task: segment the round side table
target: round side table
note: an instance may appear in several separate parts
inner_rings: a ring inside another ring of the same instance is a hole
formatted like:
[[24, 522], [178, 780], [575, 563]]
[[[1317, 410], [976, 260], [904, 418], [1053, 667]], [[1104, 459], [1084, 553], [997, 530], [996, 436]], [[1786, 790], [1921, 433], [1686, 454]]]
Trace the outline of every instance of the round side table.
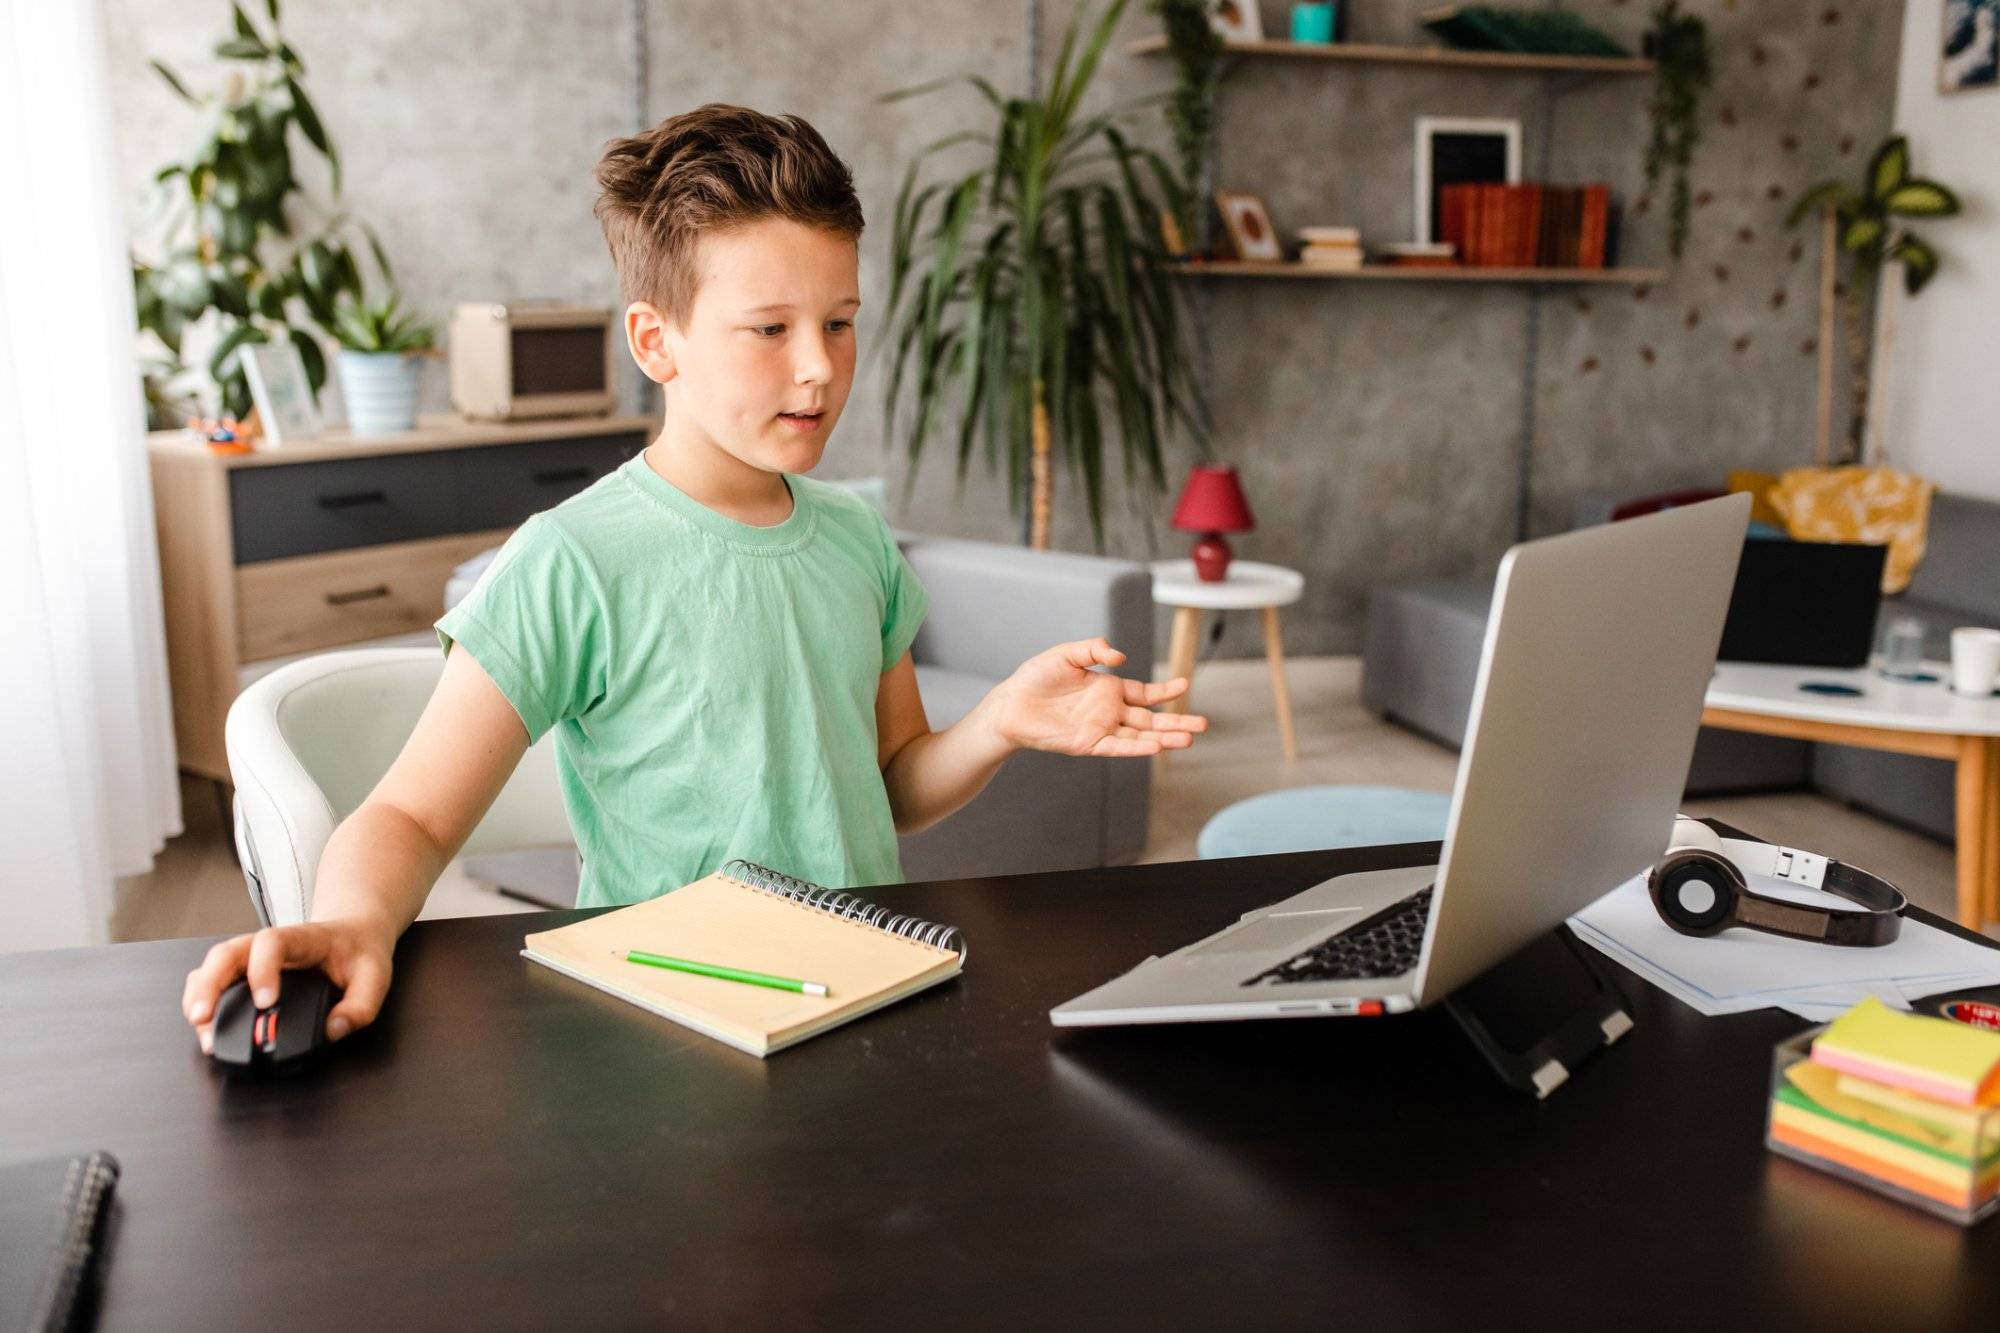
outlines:
[[[1262, 614], [1266, 653], [1271, 673], [1278, 725], [1285, 759], [1296, 760], [1296, 745], [1285, 671], [1277, 608], [1296, 602], [1302, 594], [1304, 582], [1301, 572], [1277, 565], [1245, 560], [1233, 560], [1223, 582], [1202, 582], [1195, 574], [1192, 559], [1157, 561], [1151, 566], [1155, 604], [1175, 608], [1169, 652], [1169, 677], [1192, 677], [1203, 615], [1207, 611], [1259, 610]], [[1175, 712], [1187, 711], [1191, 690], [1167, 706]]]

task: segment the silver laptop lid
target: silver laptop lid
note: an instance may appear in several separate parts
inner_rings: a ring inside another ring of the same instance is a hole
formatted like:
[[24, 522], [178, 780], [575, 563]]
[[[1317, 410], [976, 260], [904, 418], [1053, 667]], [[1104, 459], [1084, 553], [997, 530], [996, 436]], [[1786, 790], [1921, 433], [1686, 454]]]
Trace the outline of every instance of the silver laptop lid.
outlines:
[[1416, 993], [1423, 1004], [1438, 1000], [1650, 864], [1663, 851], [1681, 798], [1752, 504], [1745, 493], [1523, 544], [1507, 552], [1497, 576], [1432, 907], [1416, 977]]

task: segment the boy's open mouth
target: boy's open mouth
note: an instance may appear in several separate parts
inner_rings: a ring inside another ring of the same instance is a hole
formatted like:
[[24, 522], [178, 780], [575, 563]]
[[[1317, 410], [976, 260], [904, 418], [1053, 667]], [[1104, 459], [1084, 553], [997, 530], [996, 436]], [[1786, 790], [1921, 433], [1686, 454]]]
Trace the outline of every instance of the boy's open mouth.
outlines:
[[785, 412], [779, 414], [779, 419], [798, 429], [811, 429], [816, 427], [823, 414], [823, 409], [806, 412]]

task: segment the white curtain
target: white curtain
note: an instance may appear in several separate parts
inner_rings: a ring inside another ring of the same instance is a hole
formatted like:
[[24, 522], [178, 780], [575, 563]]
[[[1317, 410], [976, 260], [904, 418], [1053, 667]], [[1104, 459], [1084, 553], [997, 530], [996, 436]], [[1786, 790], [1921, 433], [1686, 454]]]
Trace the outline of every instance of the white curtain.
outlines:
[[159, 585], [124, 218], [116, 179], [102, 29], [97, 0], [0, 0], [0, 950], [88, 944], [106, 940], [115, 877], [142, 872], [181, 823], [165, 664]]

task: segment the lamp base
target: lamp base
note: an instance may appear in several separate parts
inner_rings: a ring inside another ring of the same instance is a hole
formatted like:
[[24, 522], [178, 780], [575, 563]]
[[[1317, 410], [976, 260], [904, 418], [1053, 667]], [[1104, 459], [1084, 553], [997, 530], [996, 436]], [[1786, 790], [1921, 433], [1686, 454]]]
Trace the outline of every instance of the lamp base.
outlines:
[[1206, 582], [1223, 582], [1234, 554], [1221, 533], [1206, 533], [1193, 547], [1191, 554], [1198, 580]]

